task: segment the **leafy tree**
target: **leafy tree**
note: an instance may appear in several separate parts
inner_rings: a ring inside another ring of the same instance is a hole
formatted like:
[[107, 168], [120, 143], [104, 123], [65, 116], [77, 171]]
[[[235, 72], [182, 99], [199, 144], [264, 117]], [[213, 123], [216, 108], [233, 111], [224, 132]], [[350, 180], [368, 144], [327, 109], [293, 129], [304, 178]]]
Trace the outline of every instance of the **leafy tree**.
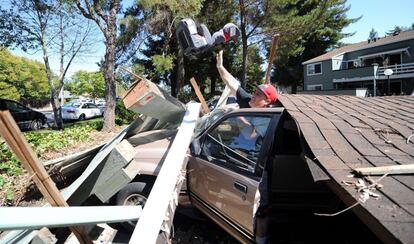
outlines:
[[[210, 51], [193, 57], [184, 57], [182, 50], [178, 48], [178, 44], [174, 34], [176, 22], [183, 17], [193, 17], [199, 22], [207, 25], [211, 32], [221, 29], [227, 22], [234, 22], [234, 17], [237, 7], [232, 0], [228, 0], [220, 2], [227, 8], [217, 8], [217, 2], [212, 0], [205, 0], [199, 12], [192, 9], [199, 9], [199, 1], [194, 1], [187, 5], [181, 6], [181, 12], [177, 12], [175, 6], [171, 7], [167, 4], [159, 4], [153, 5], [149, 8], [139, 8], [141, 12], [136, 9], [134, 15], [144, 17], [140, 23], [147, 23], [148, 30], [141, 38], [145, 44], [139, 56], [132, 59], [132, 63], [138, 65], [140, 71], [151, 77], [152, 81], [171, 86], [171, 94], [176, 97], [183, 86], [188, 86], [190, 77], [195, 77], [202, 91], [209, 87], [210, 95], [214, 94], [219, 77], [215, 65], [215, 50]], [[236, 54], [236, 48], [232, 45], [228, 45], [216, 48], [226, 48], [226, 54], [224, 62], [229, 66], [233, 61]], [[173, 57], [173, 65], [159, 69], [159, 63], [169, 63], [169, 57]], [[156, 60], [152, 57], [164, 57]], [[184, 11], [189, 8], [191, 11]]]
[[369, 38], [369, 40], [373, 40], [377, 38], [378, 38], [378, 34], [377, 31], [374, 30], [374, 28], [372, 28], [369, 34], [368, 40]]
[[353, 34], [341, 33], [342, 29], [350, 24], [359, 20], [360, 18], [351, 19], [346, 17], [346, 13], [349, 9], [345, 0], [303, 0], [285, 6], [280, 10], [286, 14], [279, 13], [280, 11], [275, 12], [267, 22], [266, 31], [270, 33], [275, 31], [281, 34], [279, 45], [274, 63], [276, 66], [276, 70], [272, 75], [271, 81], [283, 85], [292, 86], [292, 90], [295, 94], [297, 86], [301, 84], [303, 79], [303, 69], [302, 62], [325, 53], [328, 49], [340, 44], [340, 39]]
[[[177, 92], [184, 80], [184, 68], [183, 55], [177, 47], [174, 36], [176, 22], [182, 18], [192, 16], [198, 12], [201, 5], [201, 0], [181, 1], [174, 0], [166, 1], [151, 1], [145, 0], [138, 2], [125, 12], [125, 18], [121, 21], [120, 30], [121, 34], [117, 41], [117, 63], [128, 63], [132, 64], [134, 72], [147, 77], [150, 77], [153, 82], [171, 86], [171, 95], [176, 96]], [[124, 75], [124, 79], [129, 83], [135, 79], [129, 75]], [[173, 78], [172, 74], [173, 70], [181, 70], [180, 75]], [[141, 54], [137, 55], [138, 51]]]
[[393, 29], [388, 31], [387, 33], [386, 31], [386, 35], [397, 35], [401, 32], [407, 30], [407, 28], [405, 27], [400, 26], [396, 25]]
[[[0, 30], [4, 36], [0, 40], [5, 45], [16, 47], [20, 47], [24, 50], [42, 50], [46, 75], [49, 83], [50, 91], [50, 97], [55, 119], [56, 126], [59, 130], [63, 128], [63, 124], [61, 112], [61, 106], [58, 97], [63, 87], [67, 71], [76, 55], [83, 50], [87, 45], [87, 37], [91, 30], [86, 22], [79, 22], [75, 9], [66, 1], [42, 0], [10, 0], [9, 9], [1, 11], [0, 20]], [[58, 77], [53, 73], [50, 64], [51, 53], [59, 53], [59, 58], [60, 68]], [[13, 23], [8, 23], [11, 19]]]
[[103, 131], [111, 131], [115, 126], [115, 117], [116, 95], [115, 67], [116, 57], [116, 49], [117, 31], [118, 27], [117, 25], [118, 15], [121, 9], [120, 0], [93, 1], [93, 3], [89, 0], [76, 0], [76, 5], [84, 17], [94, 21], [102, 32], [104, 36], [106, 45], [105, 58], [103, 64], [103, 68], [105, 80], [105, 93], [106, 109], [104, 115], [104, 120]]
[[105, 93], [105, 83], [103, 74], [104, 73], [100, 72], [77, 71], [72, 77], [72, 81], [66, 84], [68, 89], [72, 93], [77, 95], [81, 95], [86, 93], [93, 97], [93, 98], [104, 97]]
[[5, 48], [0, 48], [0, 97], [18, 100], [26, 100], [47, 99], [49, 96], [49, 87], [45, 71], [45, 66], [39, 62], [16, 56], [12, 54]]

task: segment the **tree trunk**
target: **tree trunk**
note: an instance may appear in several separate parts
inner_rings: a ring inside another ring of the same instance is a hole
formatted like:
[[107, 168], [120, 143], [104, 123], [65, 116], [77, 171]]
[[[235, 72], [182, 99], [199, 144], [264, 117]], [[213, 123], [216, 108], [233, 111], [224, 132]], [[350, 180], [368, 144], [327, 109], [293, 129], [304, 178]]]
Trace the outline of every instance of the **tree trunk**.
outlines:
[[185, 73], [184, 60], [184, 56], [183, 51], [178, 42], [177, 43], [177, 71], [176, 79], [175, 81], [171, 81], [171, 94], [173, 97], [177, 97], [179, 93], [180, 87], [181, 89], [182, 84], [184, 84]]
[[63, 129], [63, 123], [60, 104], [57, 91], [54, 84], [53, 77], [48, 58], [48, 51], [46, 45], [44, 28], [42, 31], [42, 36], [41, 43], [43, 54], [43, 58], [45, 65], [48, 82], [50, 87], [51, 93], [50, 101], [53, 109], [55, 125], [56, 129], [61, 130]]
[[114, 129], [115, 125], [115, 117], [116, 95], [115, 70], [115, 53], [116, 27], [116, 13], [111, 9], [111, 14], [108, 21], [108, 27], [105, 34], [107, 44], [106, 45], [105, 62], [104, 60], [105, 72], [105, 81], [106, 85], [105, 90], [105, 95], [106, 107], [104, 115], [103, 131], [110, 131]]
[[240, 8], [239, 6], [240, 12], [240, 19], [241, 23], [240, 25], [242, 40], [242, 73], [240, 79], [241, 85], [244, 89], [246, 87], [246, 83], [247, 65], [247, 51], [248, 47], [247, 44], [246, 25], [246, 20], [245, 11], [244, 0], [240, 0], [239, 2]]
[[212, 98], [215, 94], [216, 80], [216, 79], [217, 78], [213, 77], [212, 76], [211, 81], [210, 88], [211, 86], [210, 95]]
[[291, 90], [292, 94], [296, 94], [297, 92], [297, 84], [295, 83], [291, 85], [293, 86], [291, 86], [292, 88], [292, 92]]

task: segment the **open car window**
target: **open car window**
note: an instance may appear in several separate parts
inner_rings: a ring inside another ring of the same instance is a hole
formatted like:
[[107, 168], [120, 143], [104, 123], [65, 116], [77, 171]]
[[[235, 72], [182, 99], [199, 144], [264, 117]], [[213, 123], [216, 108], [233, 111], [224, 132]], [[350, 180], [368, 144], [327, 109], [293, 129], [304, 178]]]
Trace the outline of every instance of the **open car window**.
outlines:
[[263, 116], [245, 116], [239, 115], [224, 120], [207, 134], [202, 147], [202, 156], [209, 161], [231, 168], [243, 171], [249, 174], [255, 174], [255, 169], [263, 141], [271, 119], [271, 117]]

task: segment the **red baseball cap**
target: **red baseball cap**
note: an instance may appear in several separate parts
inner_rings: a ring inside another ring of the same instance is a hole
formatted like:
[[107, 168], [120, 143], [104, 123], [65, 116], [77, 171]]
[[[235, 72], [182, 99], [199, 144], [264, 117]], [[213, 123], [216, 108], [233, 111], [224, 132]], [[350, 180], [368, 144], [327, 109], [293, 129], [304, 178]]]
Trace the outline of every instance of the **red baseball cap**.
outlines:
[[258, 90], [259, 88], [266, 96], [270, 101], [270, 103], [273, 103], [277, 101], [277, 97], [278, 95], [277, 90], [273, 85], [269, 84], [262, 84], [258, 86]]

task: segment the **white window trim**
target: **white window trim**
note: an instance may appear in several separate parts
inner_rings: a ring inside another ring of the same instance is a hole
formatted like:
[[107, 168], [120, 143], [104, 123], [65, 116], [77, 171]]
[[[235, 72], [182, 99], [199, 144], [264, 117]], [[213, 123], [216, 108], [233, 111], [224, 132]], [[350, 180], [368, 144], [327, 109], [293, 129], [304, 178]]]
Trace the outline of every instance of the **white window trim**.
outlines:
[[[323, 73], [322, 70], [322, 62], [318, 62], [318, 63], [307, 64], [306, 68], [307, 72], [307, 76], [320, 75]], [[309, 71], [309, 67], [312, 66], [318, 65], [319, 63], [321, 67], [321, 71], [320, 73], [316, 73], [310, 74]]]
[[307, 85], [307, 90], [317, 90], [313, 88], [318, 87], [320, 86], [322, 91], [323, 89], [323, 84], [314, 84], [312, 85]]

